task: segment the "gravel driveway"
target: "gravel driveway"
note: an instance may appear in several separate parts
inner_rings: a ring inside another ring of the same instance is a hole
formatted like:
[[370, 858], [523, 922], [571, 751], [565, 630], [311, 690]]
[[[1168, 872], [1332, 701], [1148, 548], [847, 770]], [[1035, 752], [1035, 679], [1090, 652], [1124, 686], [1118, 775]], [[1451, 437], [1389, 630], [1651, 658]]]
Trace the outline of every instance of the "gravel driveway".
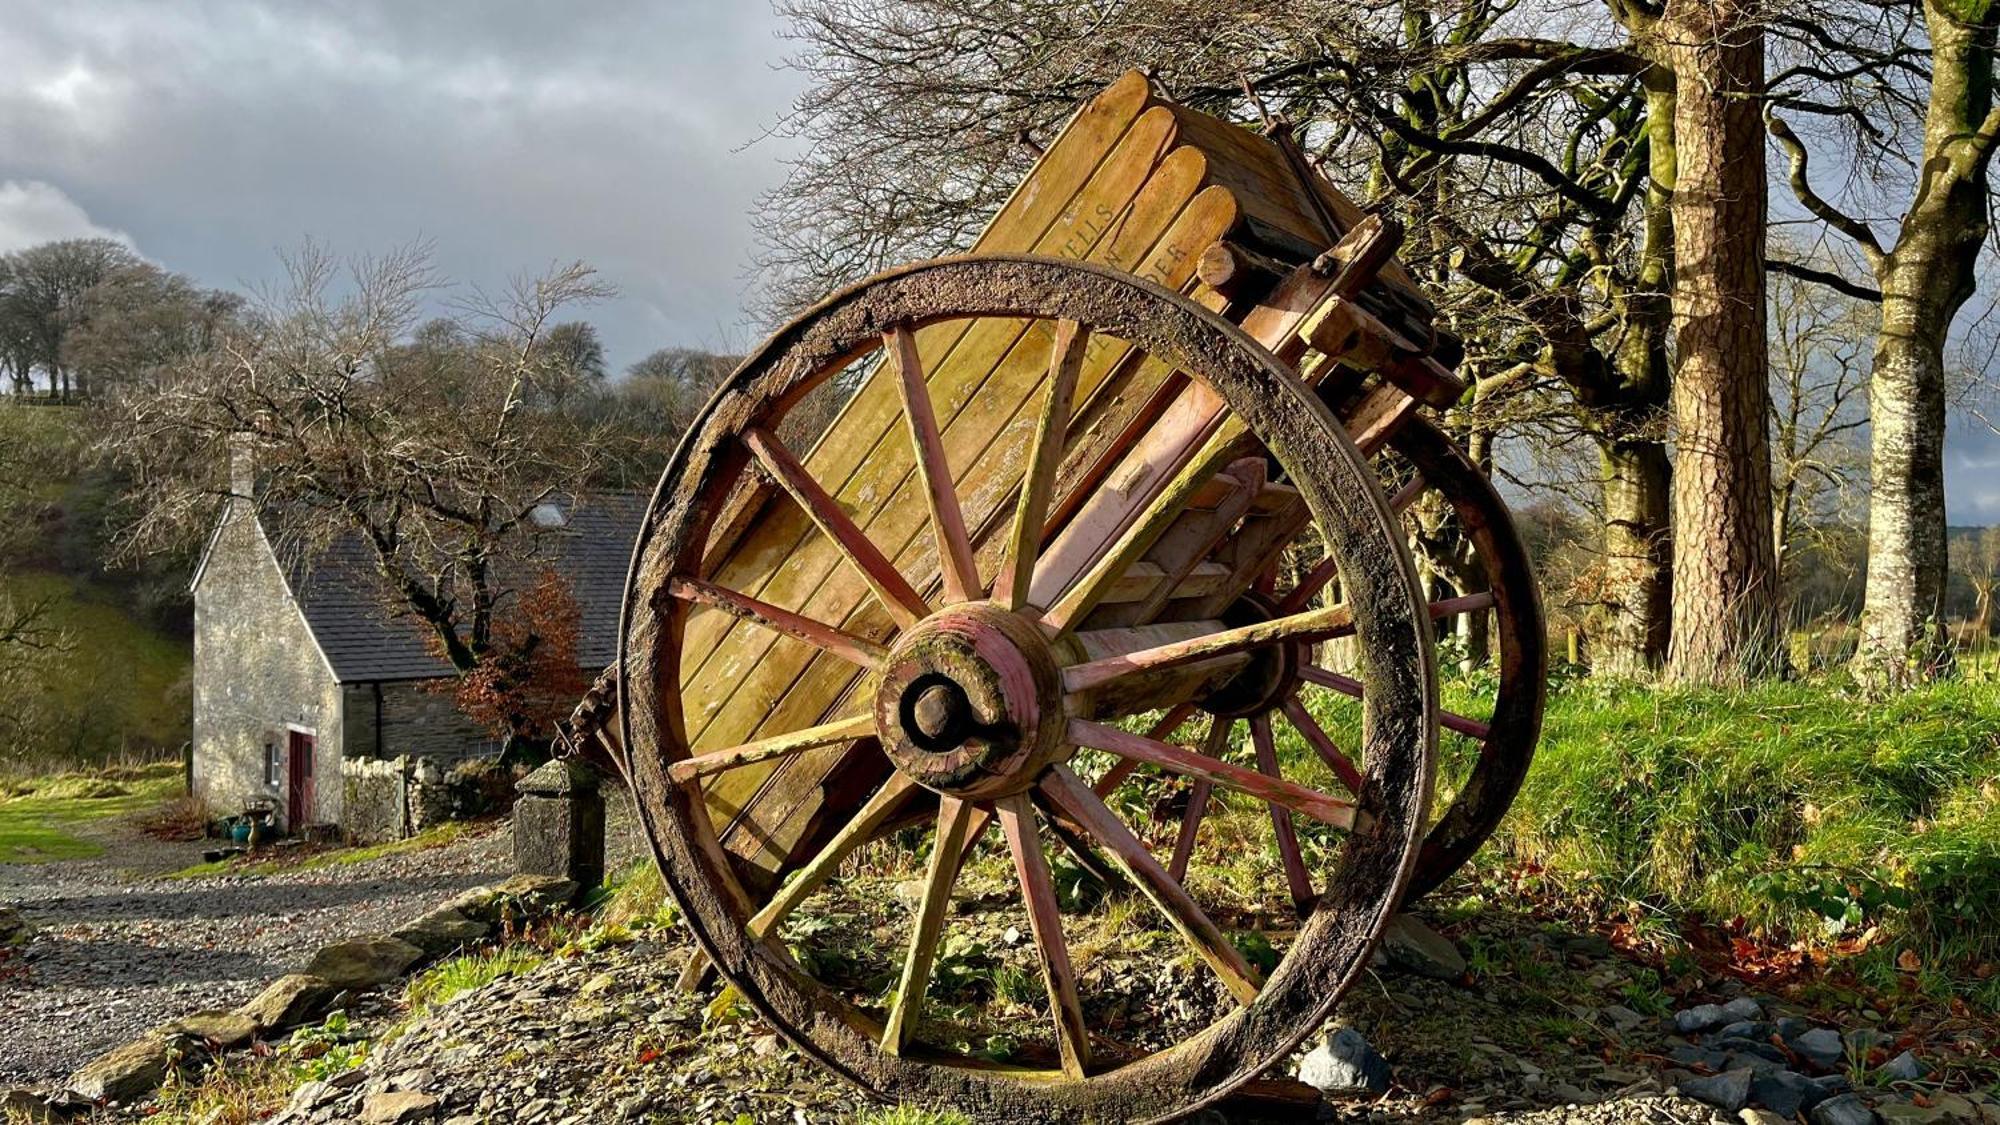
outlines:
[[256, 878], [162, 879], [159, 875], [197, 862], [202, 845], [171, 845], [136, 837], [128, 826], [105, 825], [106, 856], [94, 860], [0, 866], [0, 904], [17, 905], [41, 928], [22, 956], [1, 966], [0, 997], [0, 1083], [42, 1084], [64, 1077], [80, 1063], [162, 1022], [201, 1008], [234, 1006], [254, 994], [272, 977], [300, 965], [320, 944], [397, 925], [460, 890], [505, 877], [511, 870], [511, 836], [505, 826], [431, 849], [387, 856], [373, 861]]

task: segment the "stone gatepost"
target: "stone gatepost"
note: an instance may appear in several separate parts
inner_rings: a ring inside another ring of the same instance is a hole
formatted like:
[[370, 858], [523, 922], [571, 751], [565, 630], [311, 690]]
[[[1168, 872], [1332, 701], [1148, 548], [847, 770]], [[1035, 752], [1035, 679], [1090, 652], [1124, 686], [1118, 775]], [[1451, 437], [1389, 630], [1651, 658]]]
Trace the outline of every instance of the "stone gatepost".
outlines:
[[605, 809], [596, 771], [578, 759], [554, 759], [516, 783], [521, 796], [514, 807], [514, 845], [517, 870], [521, 873], [559, 877], [575, 881], [580, 894], [598, 886], [603, 880], [605, 859]]

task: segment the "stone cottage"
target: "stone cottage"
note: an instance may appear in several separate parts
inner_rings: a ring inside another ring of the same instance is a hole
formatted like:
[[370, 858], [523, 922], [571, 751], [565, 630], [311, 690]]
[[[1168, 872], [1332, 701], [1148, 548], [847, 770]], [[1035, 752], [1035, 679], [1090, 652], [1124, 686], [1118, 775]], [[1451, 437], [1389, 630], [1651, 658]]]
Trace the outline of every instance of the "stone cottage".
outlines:
[[[248, 465], [233, 466], [232, 494], [194, 574], [193, 786], [218, 815], [261, 805], [272, 810], [280, 827], [339, 826], [351, 837], [377, 839], [399, 835], [416, 827], [407, 808], [346, 808], [345, 790], [372, 794], [358, 804], [407, 803], [413, 776], [499, 751], [496, 739], [461, 715], [443, 684], [453, 671], [429, 646], [418, 623], [389, 614], [365, 548], [358, 540], [337, 541], [311, 559], [282, 557], [273, 514], [246, 500], [252, 485]], [[617, 621], [624, 578], [645, 502], [639, 495], [615, 494], [551, 501], [535, 511], [535, 522], [549, 562], [568, 582], [581, 610], [580, 660], [590, 675], [615, 659]]]

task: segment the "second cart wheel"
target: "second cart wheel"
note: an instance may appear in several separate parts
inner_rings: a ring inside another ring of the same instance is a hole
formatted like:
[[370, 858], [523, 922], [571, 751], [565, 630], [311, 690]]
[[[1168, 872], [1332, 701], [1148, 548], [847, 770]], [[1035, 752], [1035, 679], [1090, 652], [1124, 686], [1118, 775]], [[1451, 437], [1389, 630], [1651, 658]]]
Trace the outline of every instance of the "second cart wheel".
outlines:
[[[1219, 1099], [1281, 1060], [1322, 1023], [1358, 972], [1400, 901], [1424, 826], [1438, 716], [1429, 624], [1404, 538], [1364, 459], [1298, 376], [1228, 322], [1183, 297], [1117, 271], [1046, 258], [963, 258], [883, 274], [831, 298], [773, 337], [729, 379], [677, 450], [649, 510], [626, 599], [620, 663], [624, 744], [644, 826], [670, 889], [719, 973], [803, 1052], [883, 1098], [953, 1106], [983, 1121], [1127, 1120], [1172, 1118]], [[1342, 832], [1323, 872], [1320, 906], [1267, 974], [1079, 774], [1081, 747], [1165, 769]], [[1266, 452], [1305, 504], [1343, 575], [1340, 606], [1092, 629], [1090, 609], [1140, 576], [1137, 546], [1174, 519], [1193, 487], [1248, 451]], [[1217, 408], [1168, 487], [1070, 578], [1057, 582], [1043, 543], [1085, 373], [1127, 361], [1177, 373]], [[1369, 674], [1351, 790], [1319, 790], [1128, 730], [1133, 716], [1223, 696], [1254, 670], [1262, 691], [1298, 672], [1284, 654], [1320, 638], [1349, 633]], [[1163, 1043], [1117, 1042], [1096, 1014], [1113, 1008], [1080, 986], [1045, 837], [1116, 865], [1211, 981], [1211, 1008]], [[1005, 1060], [963, 1045], [954, 1030], [982, 1014], [926, 1006], [954, 914], [953, 889], [975, 840], [997, 820], [1014, 884], [998, 905], [1023, 915], [1043, 978], [1046, 1007]], [[886, 760], [885, 780], [767, 901], [753, 892], [716, 831], [717, 784], [732, 772], [834, 746], [875, 743]], [[775, 921], [835, 882], [861, 845], [913, 811], [933, 827], [909, 851], [914, 905], [880, 923], [896, 953], [886, 988], [802, 960]], [[848, 481], [819, 479], [781, 428], [807, 394], [875, 352], [902, 402], [898, 438], [869, 452], [871, 469], [902, 464], [894, 501], [857, 523], [839, 497]], [[755, 736], [718, 744], [722, 711], [688, 712], [688, 676], [756, 677], [754, 668], [705, 666], [718, 627], [759, 629], [846, 677], [816, 714], [770, 708], [741, 727]], [[809, 595], [782, 606], [722, 582], [705, 561], [755, 499], [761, 473], [813, 538], [770, 564], [788, 588], [822, 558], [870, 604], [827, 621]], [[934, 402], [917, 335], [990, 329], [1044, 358], [1040, 402], [1022, 417], [981, 417], [978, 394]], [[954, 474], [948, 451], [966, 434], [983, 452]]]

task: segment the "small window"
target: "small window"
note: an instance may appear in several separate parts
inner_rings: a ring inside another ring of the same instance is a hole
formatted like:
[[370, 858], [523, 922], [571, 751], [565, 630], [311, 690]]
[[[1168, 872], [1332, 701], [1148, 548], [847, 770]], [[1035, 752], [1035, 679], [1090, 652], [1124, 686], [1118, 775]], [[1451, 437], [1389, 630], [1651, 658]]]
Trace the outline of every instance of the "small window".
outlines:
[[264, 782], [268, 788], [278, 788], [281, 782], [281, 759], [278, 745], [274, 742], [266, 742], [264, 746]]

